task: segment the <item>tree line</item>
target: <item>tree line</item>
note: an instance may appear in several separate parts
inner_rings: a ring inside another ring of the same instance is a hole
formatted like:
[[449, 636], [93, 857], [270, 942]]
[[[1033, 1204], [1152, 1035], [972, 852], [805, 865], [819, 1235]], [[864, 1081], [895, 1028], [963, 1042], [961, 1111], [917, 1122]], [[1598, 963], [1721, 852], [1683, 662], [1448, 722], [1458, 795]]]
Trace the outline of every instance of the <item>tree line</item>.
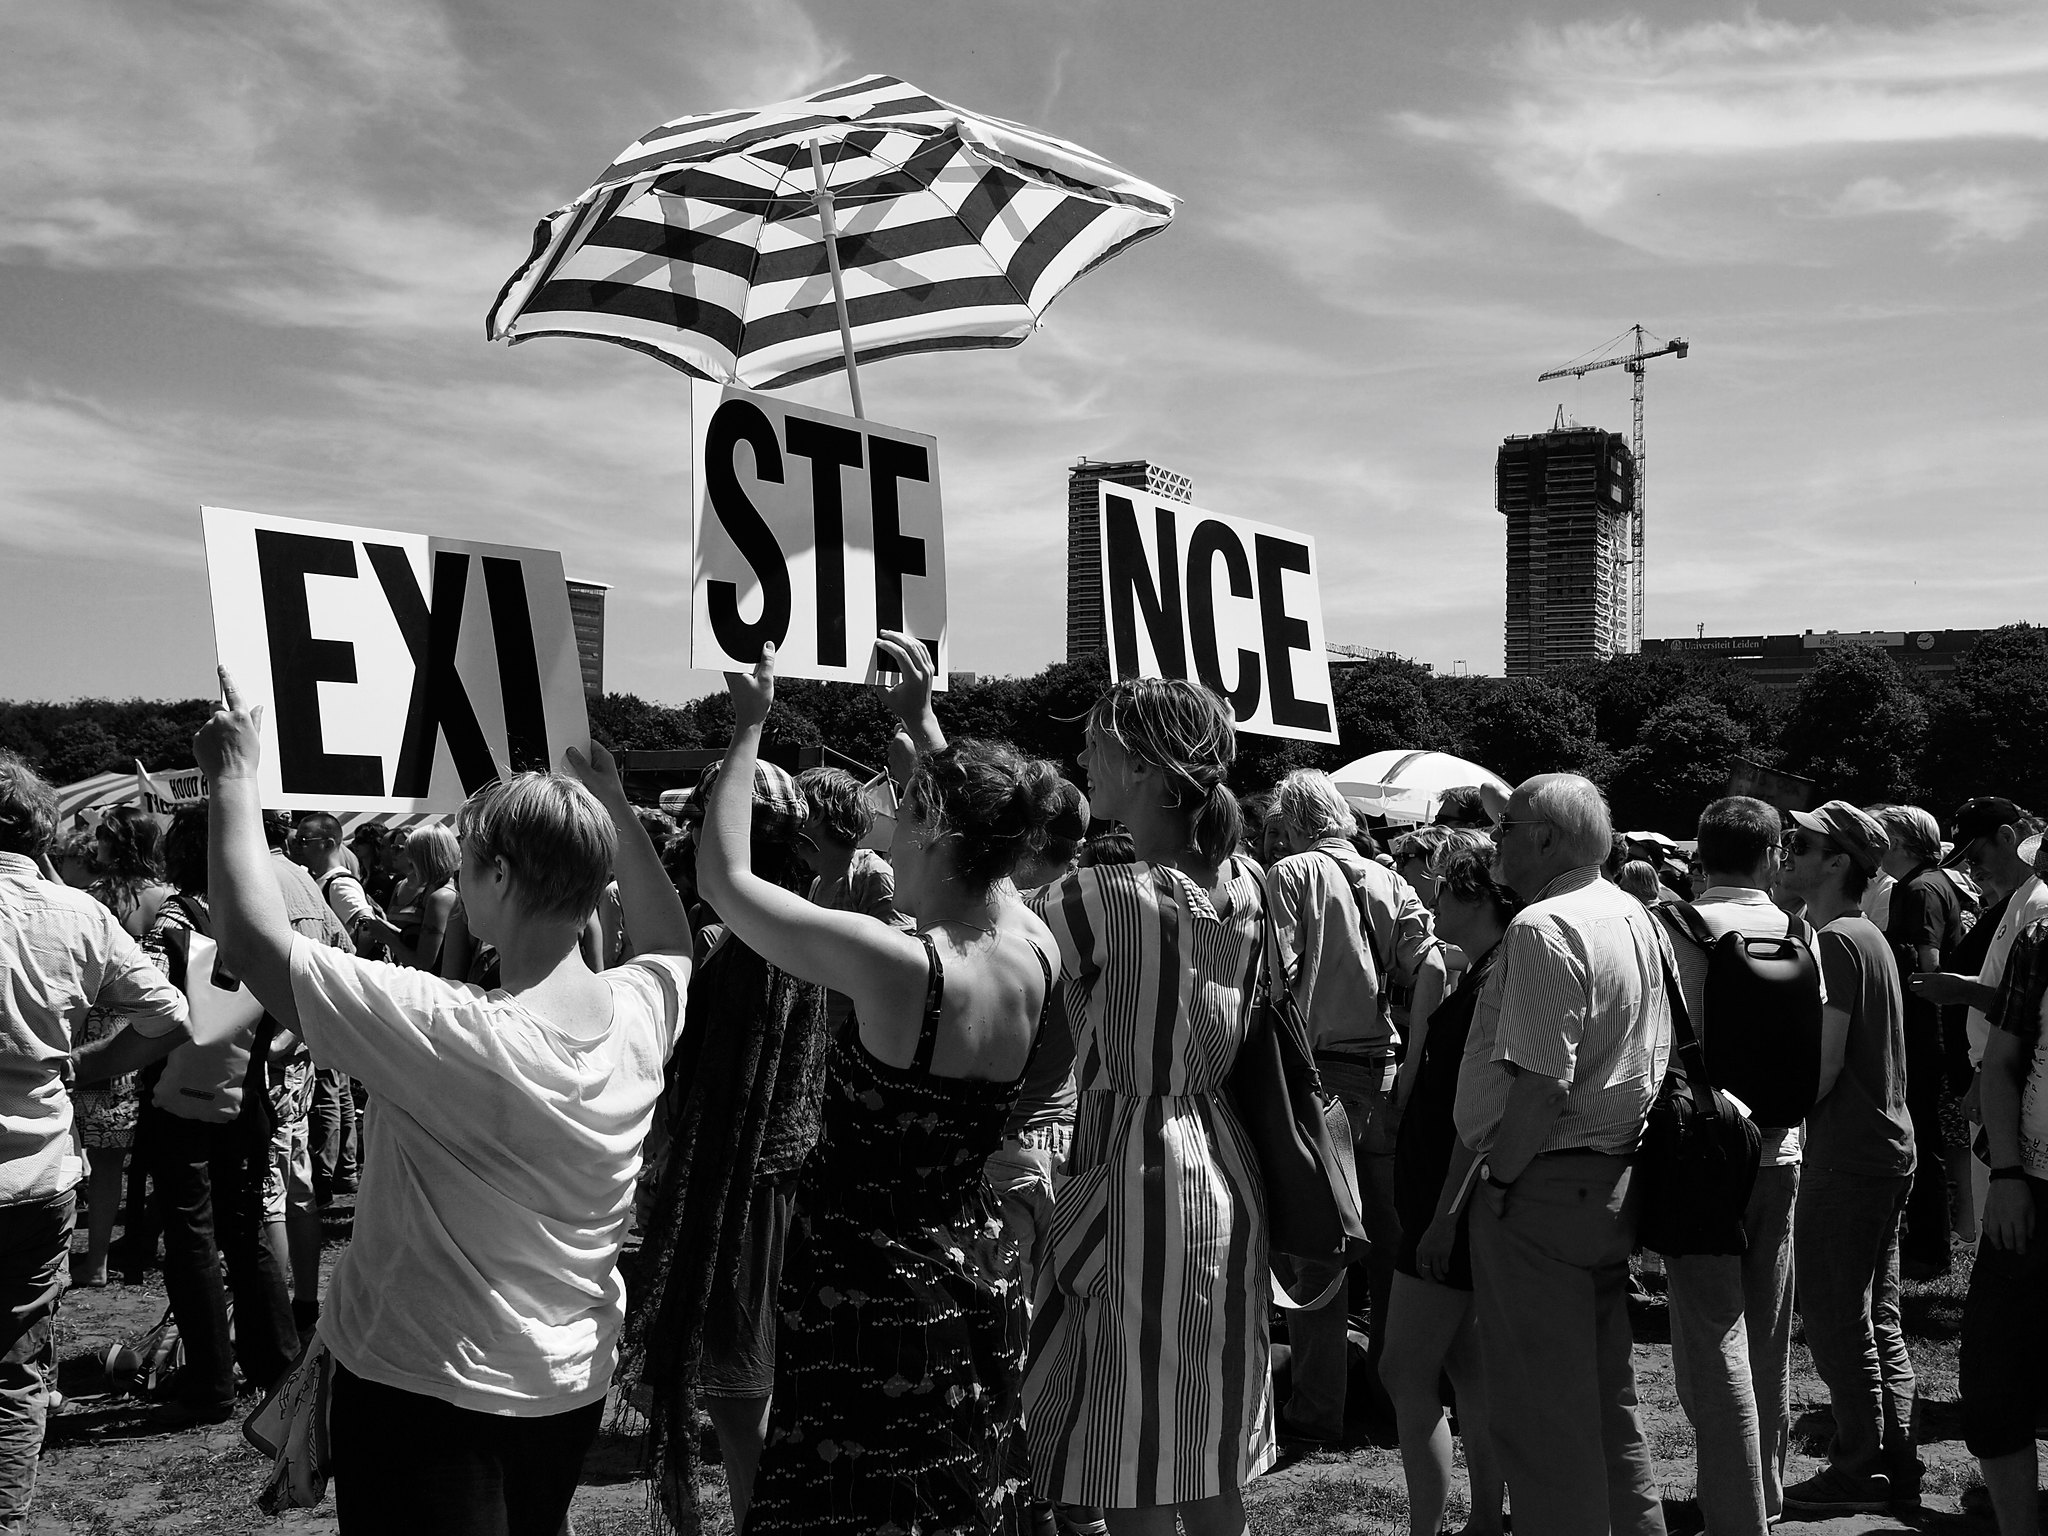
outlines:
[[[1702, 806], [1722, 793], [1736, 758], [1813, 779], [1820, 797], [1923, 803], [1945, 821], [1970, 794], [1997, 793], [2048, 811], [2048, 629], [2019, 625], [1987, 632], [1948, 677], [1935, 677], [1876, 648], [1847, 647], [1826, 652], [1796, 690], [1769, 690], [1726, 659], [1628, 654], [1516, 678], [1444, 676], [1395, 657], [1346, 664], [1332, 670], [1341, 742], [1332, 746], [1243, 735], [1232, 783], [1243, 794], [1265, 789], [1295, 766], [1330, 769], [1388, 748], [1443, 750], [1486, 765], [1511, 782], [1549, 769], [1583, 772], [1605, 787], [1619, 824], [1688, 835]], [[157, 772], [192, 766], [189, 739], [212, 707], [209, 700], [0, 703], [0, 746], [20, 752], [57, 784], [142, 761]], [[1005, 738], [1077, 777], [1085, 711], [1107, 685], [1106, 663], [1099, 657], [1054, 664], [1030, 676], [985, 678], [941, 693], [937, 711], [949, 735]], [[769, 738], [799, 745], [825, 743], [859, 762], [880, 765], [894, 720], [874, 690], [786, 679], [779, 687]], [[718, 748], [729, 738], [732, 713], [722, 692], [679, 707], [615, 692], [590, 701], [592, 733], [616, 749]]]

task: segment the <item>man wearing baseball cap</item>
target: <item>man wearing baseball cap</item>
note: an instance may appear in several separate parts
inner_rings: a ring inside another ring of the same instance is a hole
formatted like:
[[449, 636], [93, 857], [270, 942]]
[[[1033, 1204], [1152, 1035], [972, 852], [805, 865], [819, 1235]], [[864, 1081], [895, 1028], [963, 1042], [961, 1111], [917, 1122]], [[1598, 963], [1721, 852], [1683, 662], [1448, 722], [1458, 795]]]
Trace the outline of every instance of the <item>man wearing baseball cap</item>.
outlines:
[[1836, 1428], [1825, 1468], [1783, 1493], [1787, 1514], [1822, 1515], [1882, 1511], [1889, 1503], [1917, 1504], [1921, 1469], [1911, 1437], [1915, 1381], [1900, 1319], [1900, 1225], [1917, 1160], [1906, 1095], [1904, 1012], [1897, 968], [1883, 934], [1858, 909], [1890, 843], [1875, 820], [1846, 801], [1832, 800], [1812, 812], [1793, 812], [1779, 877], [1782, 891], [1803, 898], [1806, 918], [1815, 926], [1826, 994], [1818, 1097], [1806, 1123], [1804, 1171], [1794, 1214], [1800, 1317], [1816, 1368], [1829, 1390]]

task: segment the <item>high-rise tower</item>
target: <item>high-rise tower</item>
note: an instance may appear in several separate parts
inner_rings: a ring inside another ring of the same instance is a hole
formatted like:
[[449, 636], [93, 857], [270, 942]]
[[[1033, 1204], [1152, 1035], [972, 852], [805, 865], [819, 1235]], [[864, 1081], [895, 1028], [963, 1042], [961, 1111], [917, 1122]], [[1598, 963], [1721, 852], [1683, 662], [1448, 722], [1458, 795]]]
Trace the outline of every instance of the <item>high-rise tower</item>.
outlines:
[[1635, 496], [1634, 458], [1623, 436], [1599, 429], [1574, 427], [1504, 440], [1496, 461], [1496, 508], [1506, 519], [1505, 671], [1510, 676], [1533, 673], [1568, 660], [1605, 657], [1631, 649], [1629, 591], [1629, 520]]
[[1066, 659], [1075, 660], [1107, 648], [1102, 606], [1100, 509], [1099, 484], [1106, 482], [1128, 486], [1182, 502], [1193, 501], [1191, 479], [1145, 460], [1106, 462], [1082, 458], [1070, 470], [1068, 502], [1067, 632]]

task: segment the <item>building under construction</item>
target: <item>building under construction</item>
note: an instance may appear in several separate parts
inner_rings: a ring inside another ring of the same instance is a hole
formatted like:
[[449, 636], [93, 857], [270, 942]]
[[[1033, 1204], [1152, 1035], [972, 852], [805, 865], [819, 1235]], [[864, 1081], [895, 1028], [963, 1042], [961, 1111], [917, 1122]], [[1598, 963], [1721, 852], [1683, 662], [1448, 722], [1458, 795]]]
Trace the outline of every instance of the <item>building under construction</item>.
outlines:
[[1496, 461], [1496, 507], [1506, 520], [1505, 674], [1512, 676], [1535, 673], [1568, 660], [1605, 657], [1631, 649], [1630, 595], [1630, 518], [1636, 493], [1634, 457], [1624, 436], [1596, 428], [1568, 427], [1534, 435], [1509, 437], [1501, 444]]
[[1144, 490], [1168, 499], [1192, 503], [1192, 483], [1190, 478], [1144, 460], [1105, 462], [1082, 458], [1070, 470], [1068, 498], [1068, 538], [1066, 659], [1074, 661], [1107, 648], [1101, 575], [1100, 484], [1106, 482]]

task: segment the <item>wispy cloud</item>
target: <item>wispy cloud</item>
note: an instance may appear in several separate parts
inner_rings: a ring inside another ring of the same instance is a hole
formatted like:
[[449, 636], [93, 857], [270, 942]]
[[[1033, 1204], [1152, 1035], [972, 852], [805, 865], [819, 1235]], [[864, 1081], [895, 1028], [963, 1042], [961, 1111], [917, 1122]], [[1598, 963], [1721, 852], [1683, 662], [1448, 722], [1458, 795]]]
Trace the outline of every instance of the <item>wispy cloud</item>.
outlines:
[[[2048, 142], [2048, 11], [2031, 6], [1932, 18], [1909, 28], [1848, 21], [1802, 26], [1757, 15], [1661, 31], [1638, 19], [1527, 28], [1495, 62], [1506, 96], [1468, 113], [1405, 112], [1394, 119], [1411, 136], [1469, 149], [1504, 183], [1616, 239], [1668, 254], [1738, 252], [1744, 245], [1723, 218], [1730, 198], [1746, 198], [1766, 214], [1777, 197], [1831, 183], [1837, 191], [1867, 182], [1899, 153], [1969, 153]], [[2011, 215], [1978, 218], [1951, 205], [1948, 239], [2005, 238]], [[2013, 187], [2002, 200], [2013, 208], [2028, 194]], [[1836, 200], [1852, 207], [1862, 194], [1844, 193]]]
[[1921, 178], [1909, 184], [1891, 177], [1870, 175], [1853, 182], [1829, 206], [1827, 212], [1840, 217], [1864, 217], [1892, 214], [1933, 214], [1946, 225], [1939, 245], [1946, 250], [1961, 250], [1983, 242], [2008, 243], [2021, 237], [2041, 216], [2040, 196], [2012, 180]]

